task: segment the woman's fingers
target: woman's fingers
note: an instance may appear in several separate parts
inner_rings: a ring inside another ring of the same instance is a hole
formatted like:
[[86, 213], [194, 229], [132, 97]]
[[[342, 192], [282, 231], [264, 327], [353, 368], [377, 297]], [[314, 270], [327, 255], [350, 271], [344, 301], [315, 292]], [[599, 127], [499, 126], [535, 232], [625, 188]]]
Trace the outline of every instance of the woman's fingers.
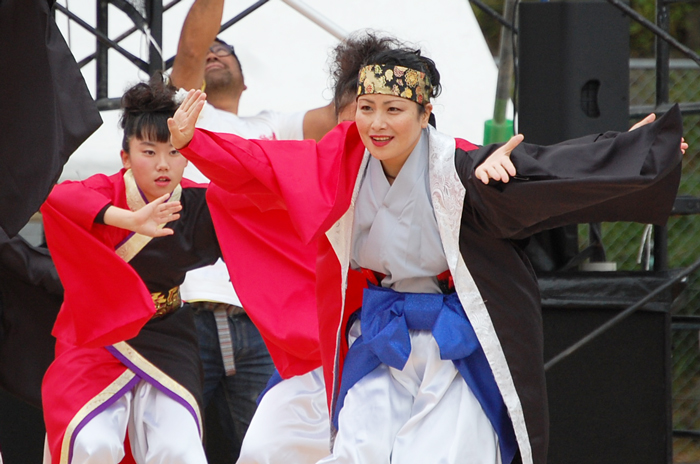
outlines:
[[641, 127], [650, 123], [654, 122], [656, 118], [656, 114], [652, 113], [648, 115], [643, 119], [632, 126], [629, 130], [630, 131], [637, 129]]
[[499, 175], [499, 180], [504, 183], [507, 183], [509, 180], [509, 176], [506, 170], [501, 163], [495, 166], [496, 171]]
[[490, 179], [506, 183], [509, 182], [510, 178], [516, 175], [516, 169], [510, 158], [511, 153], [524, 139], [523, 134], [517, 134], [509, 139], [506, 143], [501, 146], [480, 165], [476, 169], [474, 175], [485, 184], [488, 184]]
[[514, 177], [517, 173], [516, 169], [510, 157], [508, 157], [503, 159], [501, 163], [504, 169], [506, 170], [510, 177]]
[[505, 154], [510, 155], [510, 154], [524, 139], [524, 138], [523, 134], [517, 134], [512, 137], [501, 147], [504, 151]]
[[477, 168], [475, 172], [475, 176], [483, 182], [481, 183], [488, 184], [489, 182], [489, 178], [488, 174], [485, 169], [482, 165]]

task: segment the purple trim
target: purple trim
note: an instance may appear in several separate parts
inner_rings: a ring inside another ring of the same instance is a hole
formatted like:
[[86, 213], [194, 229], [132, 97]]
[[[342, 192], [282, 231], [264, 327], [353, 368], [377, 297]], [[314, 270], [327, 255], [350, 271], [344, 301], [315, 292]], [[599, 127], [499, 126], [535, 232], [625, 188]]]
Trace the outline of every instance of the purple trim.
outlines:
[[147, 373], [135, 365], [131, 360], [121, 353], [118, 349], [113, 346], [107, 346], [106, 348], [112, 355], [134, 372], [137, 376], [146, 381], [171, 398], [185, 407], [192, 415], [198, 427], [198, 433], [202, 433], [196, 411], [185, 399], [163, 385]]
[[130, 232], [124, 239], [115, 246], [115, 250], [116, 250], [129, 240], [134, 234], [135, 236], [135, 232]]
[[[139, 193], [146, 204], [150, 203], [149, 202], [146, 197], [144, 193], [140, 188], [136, 182], [135, 183], [135, 184]], [[135, 182], [135, 179], [134, 180]]]
[[78, 434], [86, 424], [92, 420], [96, 416], [112, 405], [128, 391], [134, 387], [140, 380], [136, 375], [123, 387], [115, 394], [88, 414], [76, 427], [71, 437], [69, 448], [69, 456], [68, 463], [72, 462], [74, 448], [74, 444]]

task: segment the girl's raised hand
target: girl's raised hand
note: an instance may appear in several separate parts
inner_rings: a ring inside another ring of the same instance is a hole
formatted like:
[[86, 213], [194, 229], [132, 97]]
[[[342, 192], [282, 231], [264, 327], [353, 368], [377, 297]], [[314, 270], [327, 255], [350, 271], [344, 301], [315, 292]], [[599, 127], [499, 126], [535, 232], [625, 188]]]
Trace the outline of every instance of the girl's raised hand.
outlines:
[[516, 170], [510, 158], [511, 152], [523, 141], [524, 137], [522, 134], [517, 134], [493, 153], [482, 163], [475, 169], [475, 176], [485, 184], [489, 183], [490, 179], [507, 183], [511, 177], [516, 175]]
[[168, 119], [168, 125], [171, 135], [171, 142], [174, 148], [179, 150], [190, 142], [194, 134], [195, 126], [200, 113], [205, 104], [206, 94], [199, 90], [190, 90], [173, 117]]

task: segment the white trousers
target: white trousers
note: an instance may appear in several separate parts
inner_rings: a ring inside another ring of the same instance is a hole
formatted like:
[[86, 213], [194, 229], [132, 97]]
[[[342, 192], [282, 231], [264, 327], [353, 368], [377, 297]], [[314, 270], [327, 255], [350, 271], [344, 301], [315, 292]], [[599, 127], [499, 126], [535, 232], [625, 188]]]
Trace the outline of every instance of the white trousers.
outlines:
[[207, 462], [195, 419], [185, 407], [145, 381], [140, 381], [134, 388], [88, 422], [78, 433], [75, 440], [71, 464], [118, 464], [124, 456], [124, 443], [127, 427], [133, 456], [138, 464], [206, 464]]
[[330, 424], [322, 369], [319, 368], [306, 374], [283, 380], [268, 391], [263, 397], [257, 408], [243, 441], [238, 464], [311, 464], [328, 455], [330, 447]]
[[430, 332], [410, 330], [411, 354], [403, 370], [398, 370], [383, 364], [363, 378], [348, 391], [338, 419], [339, 429], [331, 455], [321, 460], [318, 464], [341, 463], [355, 464], [412, 463], [451, 464], [501, 464], [497, 435], [478, 401], [451, 361], [441, 360], [437, 343]]

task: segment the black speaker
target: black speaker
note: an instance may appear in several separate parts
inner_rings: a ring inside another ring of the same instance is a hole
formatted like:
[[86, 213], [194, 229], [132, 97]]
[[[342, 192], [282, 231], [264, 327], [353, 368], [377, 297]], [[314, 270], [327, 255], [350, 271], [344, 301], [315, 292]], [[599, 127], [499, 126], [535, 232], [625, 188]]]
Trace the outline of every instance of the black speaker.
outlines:
[[[580, 349], [547, 370], [546, 374], [550, 413], [550, 427], [549, 464], [633, 463], [638, 464], [672, 463], [670, 355], [670, 308], [676, 293], [668, 291]], [[634, 272], [598, 273], [577, 273], [540, 276], [543, 310], [545, 361], [551, 359], [630, 305], [635, 303], [664, 282], [668, 275]]]
[[[629, 120], [629, 20], [621, 11], [604, 1], [564, 1], [560, 2], [528, 2], [519, 4], [517, 85], [518, 83], [518, 131], [524, 134], [526, 142], [548, 145], [594, 133], [628, 130]], [[574, 259], [578, 252], [577, 227], [573, 225], [534, 235], [525, 250], [536, 271], [557, 271]]]
[[518, 128], [528, 142], [546, 145], [589, 134], [609, 130], [624, 131], [629, 127], [629, 20], [621, 11], [606, 2], [576, 1], [558, 2], [535, 2], [519, 3], [518, 63]]

